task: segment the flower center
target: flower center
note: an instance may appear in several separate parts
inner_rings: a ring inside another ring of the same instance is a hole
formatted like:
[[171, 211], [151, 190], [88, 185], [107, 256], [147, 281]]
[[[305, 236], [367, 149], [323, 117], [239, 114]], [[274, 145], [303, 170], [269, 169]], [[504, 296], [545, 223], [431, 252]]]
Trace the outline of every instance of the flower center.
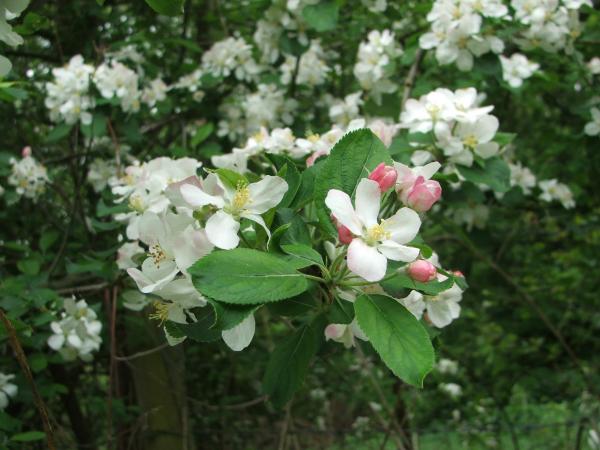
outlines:
[[473, 148], [478, 145], [478, 140], [473, 134], [466, 136], [463, 140], [463, 144], [468, 147]]
[[129, 199], [129, 207], [133, 210], [139, 213], [142, 213], [145, 209], [143, 200], [142, 200], [141, 196], [137, 195], [132, 195]]
[[240, 212], [240, 211], [244, 210], [246, 205], [251, 202], [249, 187], [240, 181], [237, 186], [236, 191], [233, 197], [231, 205], [232, 209], [236, 212]]
[[151, 245], [149, 250], [149, 254], [157, 268], [159, 268], [162, 261], [166, 259], [166, 255], [164, 251], [159, 244], [154, 244], [152, 245]]
[[154, 313], [150, 314], [148, 318], [158, 320], [160, 321], [159, 326], [160, 326], [168, 319], [169, 313], [169, 304], [162, 302], [158, 300], [153, 301]]
[[390, 239], [391, 235], [388, 231], [387, 232], [382, 224], [372, 226], [368, 229], [366, 237], [366, 241], [369, 245], [373, 245], [385, 239]]
[[314, 143], [318, 142], [320, 138], [319, 134], [312, 134], [308, 136], [307, 139], [309, 141], [312, 143]]

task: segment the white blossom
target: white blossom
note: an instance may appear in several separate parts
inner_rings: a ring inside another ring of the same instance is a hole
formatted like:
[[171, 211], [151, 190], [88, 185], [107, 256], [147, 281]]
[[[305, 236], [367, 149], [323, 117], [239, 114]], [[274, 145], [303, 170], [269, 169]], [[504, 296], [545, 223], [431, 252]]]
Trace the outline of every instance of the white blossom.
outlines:
[[555, 179], [545, 180], [539, 181], [538, 185], [542, 192], [539, 197], [542, 201], [551, 202], [555, 200], [559, 201], [565, 209], [570, 209], [575, 207], [575, 202], [572, 193], [567, 185], [560, 183]]
[[526, 56], [518, 53], [515, 53], [509, 58], [500, 55], [500, 59], [503, 71], [503, 78], [511, 87], [516, 88], [520, 87], [523, 83], [523, 80], [532, 76], [539, 68], [539, 64], [529, 61]]
[[7, 374], [0, 372], [0, 411], [3, 411], [8, 406], [10, 398], [14, 398], [18, 392], [18, 386], [11, 382], [16, 376], [13, 374]]
[[46, 168], [32, 156], [26, 156], [18, 160], [12, 157], [10, 161], [12, 166], [10, 175], [8, 178], [8, 184], [14, 186], [17, 194], [36, 201], [39, 196], [45, 192], [46, 185], [49, 181], [47, 174]]

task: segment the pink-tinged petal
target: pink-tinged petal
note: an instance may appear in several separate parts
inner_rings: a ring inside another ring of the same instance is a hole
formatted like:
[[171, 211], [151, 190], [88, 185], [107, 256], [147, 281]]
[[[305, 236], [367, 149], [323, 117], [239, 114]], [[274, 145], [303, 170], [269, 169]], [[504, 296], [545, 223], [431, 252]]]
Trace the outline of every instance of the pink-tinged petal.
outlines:
[[418, 257], [420, 250], [416, 248], [403, 245], [397, 243], [391, 240], [387, 240], [379, 244], [377, 248], [383, 255], [389, 259], [397, 261], [409, 262], [414, 261]]
[[208, 219], [205, 229], [207, 236], [210, 242], [217, 247], [225, 250], [236, 248], [239, 243], [238, 233], [240, 225], [232, 216], [222, 211], [218, 211]]
[[201, 189], [191, 184], [184, 184], [180, 189], [181, 194], [184, 200], [191, 206], [195, 208], [199, 208], [210, 204], [221, 208], [225, 205], [222, 197], [209, 195]]
[[354, 235], [361, 235], [362, 231], [362, 224], [353, 207], [350, 197], [344, 191], [333, 189], [328, 192], [325, 201], [326, 206], [330, 209], [337, 221], [348, 228]]
[[429, 180], [425, 181], [423, 177], [419, 175], [413, 187], [408, 194], [406, 198], [406, 202], [410, 207], [419, 212], [423, 212], [428, 211], [432, 207], [434, 203], [438, 201], [441, 196], [442, 190], [440, 184], [434, 180]]
[[430, 262], [426, 260], [417, 260], [412, 263], [408, 266], [407, 271], [408, 275], [413, 279], [420, 282], [427, 282], [435, 279], [437, 274], [437, 270], [435, 266]]
[[376, 248], [368, 245], [361, 239], [354, 239], [348, 248], [347, 259], [348, 268], [355, 274], [361, 277], [367, 281], [374, 282], [381, 280], [385, 275], [387, 267], [387, 258], [379, 252]]
[[391, 166], [386, 166], [385, 163], [380, 163], [371, 173], [368, 178], [378, 183], [381, 193], [385, 192], [395, 185], [398, 177], [398, 174], [395, 168]]
[[417, 213], [409, 208], [403, 207], [392, 216], [384, 221], [384, 229], [390, 233], [390, 239], [400, 244], [405, 244], [413, 240], [416, 236], [421, 225], [421, 221]]
[[338, 234], [338, 238], [341, 244], [347, 245], [351, 243], [354, 237], [349, 229], [343, 225], [339, 225], [337, 226]]
[[370, 227], [378, 223], [378, 216], [380, 205], [381, 191], [377, 182], [369, 179], [363, 178], [359, 183], [356, 192], [355, 205], [356, 203], [356, 214], [360, 220], [366, 227]]
[[343, 335], [346, 329], [347, 325], [343, 324], [332, 324], [327, 325], [324, 331], [325, 336], [326, 340], [335, 340], [340, 339]]
[[255, 214], [262, 214], [279, 204], [284, 196], [288, 189], [287, 183], [283, 178], [276, 176], [266, 176], [258, 182], [250, 184], [248, 187], [250, 194], [251, 203], [247, 206], [250, 211]]
[[328, 151], [322, 150], [316, 150], [311, 156], [307, 158], [306, 162], [306, 166], [309, 167], [313, 166], [319, 157], [328, 155]]

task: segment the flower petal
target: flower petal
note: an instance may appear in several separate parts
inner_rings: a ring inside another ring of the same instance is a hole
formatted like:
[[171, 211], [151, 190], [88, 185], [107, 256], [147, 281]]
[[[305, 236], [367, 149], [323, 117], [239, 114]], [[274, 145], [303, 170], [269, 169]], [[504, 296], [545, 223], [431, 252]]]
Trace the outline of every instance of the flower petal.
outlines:
[[419, 231], [421, 225], [421, 221], [418, 214], [410, 208], [404, 207], [399, 210], [390, 218], [385, 220], [383, 224], [386, 231], [387, 231], [391, 234], [390, 239], [399, 244], [405, 244], [413, 240]]
[[356, 192], [355, 202], [356, 208], [356, 214], [365, 226], [370, 227], [378, 223], [377, 217], [380, 209], [380, 201], [381, 193], [379, 185], [376, 181], [364, 178], [359, 183]]
[[248, 188], [250, 192], [250, 197], [252, 201], [248, 206], [248, 208], [252, 213], [261, 214], [278, 205], [281, 201], [288, 189], [287, 183], [283, 178], [276, 176], [266, 176], [258, 182], [250, 184]]
[[386, 258], [397, 261], [410, 262], [414, 261], [418, 257], [420, 250], [414, 247], [410, 247], [402, 245], [390, 240], [386, 240], [381, 243], [377, 248], [379, 252], [383, 254]]
[[326, 206], [330, 209], [336, 220], [349, 229], [354, 235], [362, 235], [362, 224], [353, 207], [350, 197], [344, 191], [333, 189], [328, 191], [325, 201]]
[[385, 256], [380, 253], [377, 249], [368, 245], [361, 239], [356, 238], [352, 241], [348, 247], [347, 260], [348, 267], [352, 272], [368, 281], [373, 282], [381, 280], [385, 275], [387, 267], [387, 260]]
[[237, 234], [239, 230], [240, 224], [230, 215], [222, 211], [218, 211], [209, 218], [206, 224], [206, 233], [209, 241], [217, 247], [223, 249], [232, 249], [237, 247], [239, 243], [239, 238]]
[[224, 206], [224, 201], [222, 197], [210, 195], [208, 194], [198, 187], [192, 184], [184, 184], [180, 189], [181, 194], [184, 200], [191, 206], [195, 208], [199, 208], [203, 206], [211, 204], [221, 208]]
[[222, 331], [222, 337], [225, 343], [234, 351], [240, 351], [247, 347], [252, 340], [255, 333], [255, 320], [253, 315], [251, 314], [239, 324], [228, 330]]

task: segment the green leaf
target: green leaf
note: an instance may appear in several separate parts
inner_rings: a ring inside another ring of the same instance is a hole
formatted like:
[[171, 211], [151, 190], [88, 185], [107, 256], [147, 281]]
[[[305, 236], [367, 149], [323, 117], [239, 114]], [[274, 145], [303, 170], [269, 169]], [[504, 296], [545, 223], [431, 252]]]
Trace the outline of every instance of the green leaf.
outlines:
[[280, 407], [286, 404], [301, 385], [305, 377], [312, 359], [318, 351], [323, 340], [324, 322], [320, 316], [309, 324], [303, 326], [278, 344], [272, 353], [268, 363], [263, 381], [263, 390], [269, 397], [274, 406]]
[[216, 251], [202, 258], [189, 269], [194, 285], [199, 292], [208, 297], [222, 302], [245, 305], [250, 304], [261, 304], [276, 301], [295, 296], [305, 291], [308, 287], [308, 283], [301, 273], [297, 272], [293, 265], [274, 255], [252, 249], [238, 248], [233, 250], [223, 251]]
[[277, 209], [288, 208], [293, 201], [297, 193], [301, 183], [301, 175], [295, 164], [291, 159], [277, 155], [268, 155], [269, 159], [275, 164], [278, 170], [278, 176], [284, 178], [288, 185], [288, 189], [281, 201], [277, 206]]
[[295, 297], [277, 302], [268, 304], [267, 306], [269, 310], [275, 314], [288, 317], [297, 316], [318, 308], [317, 294], [313, 291], [309, 290]]
[[510, 188], [510, 169], [504, 160], [498, 157], [494, 157], [486, 160], [484, 160], [484, 167], [478, 167], [475, 165], [471, 167], [467, 167], [459, 165], [457, 166], [459, 171], [464, 177], [467, 180], [477, 184], [485, 184], [497, 192], [507, 192]]
[[228, 169], [222, 168], [215, 170], [221, 181], [226, 184], [233, 188], [237, 188], [238, 184], [248, 184], [247, 178], [242, 175], [238, 173]]
[[310, 247], [305, 245], [299, 244], [286, 244], [281, 246], [282, 250], [287, 254], [308, 262], [308, 265], [311, 265], [315, 264], [321, 266], [325, 266], [321, 256], [317, 251]]
[[19, 270], [25, 274], [30, 275], [35, 275], [39, 273], [41, 266], [41, 262], [39, 258], [27, 258], [29, 259], [24, 259], [17, 262], [17, 266]]
[[251, 314], [257, 311], [262, 305], [237, 305], [222, 303], [209, 299], [208, 301], [214, 309], [216, 315], [216, 319], [214, 323], [211, 327], [211, 329], [222, 331], [231, 329], [240, 323]]
[[276, 217], [278, 224], [289, 225], [279, 240], [279, 244], [298, 244], [311, 245], [311, 237], [307, 226], [301, 216], [297, 214], [291, 209], [283, 209], [277, 210]]
[[186, 336], [196, 341], [205, 343], [215, 341], [221, 339], [221, 331], [217, 329], [212, 328], [216, 321], [216, 314], [213, 307], [207, 306], [194, 311], [197, 321], [189, 324], [182, 324], [171, 322], [166, 322], [165, 326], [170, 335], [177, 338]]
[[192, 138], [190, 143], [193, 148], [195, 148], [201, 143], [207, 139], [212, 133], [214, 129], [214, 125], [211, 123], [206, 123], [197, 130]]
[[338, 21], [339, 11], [339, 7], [335, 1], [322, 1], [315, 5], [306, 5], [302, 11], [302, 15], [309, 26], [319, 32], [330, 31], [335, 29]]
[[53, 143], [58, 141], [69, 135], [72, 128], [72, 125], [65, 124], [61, 124], [54, 127], [47, 135], [45, 141], [47, 143]]
[[329, 310], [327, 313], [327, 319], [329, 323], [343, 324], [347, 324], [351, 323], [354, 318], [353, 304], [336, 296], [336, 297]]
[[493, 140], [503, 146], [510, 144], [516, 137], [517, 135], [516, 133], [498, 132], [497, 132]]
[[82, 125], [81, 128], [82, 133], [87, 137], [101, 137], [107, 135], [107, 118], [102, 114], [94, 114], [92, 121], [89, 125]]
[[160, 14], [170, 16], [174, 16], [182, 14], [183, 10], [184, 0], [145, 0], [148, 5], [155, 11]]
[[394, 374], [407, 383], [422, 388], [424, 377], [432, 370], [434, 362], [434, 351], [429, 337], [426, 330], [416, 318], [403, 306], [392, 298], [381, 295], [362, 295], [356, 301], [354, 305], [356, 315], [360, 328], [369, 338], [372, 345], [386, 365], [391, 369]]
[[29, 432], [20, 433], [12, 436], [11, 439], [12, 441], [21, 442], [28, 442], [42, 440], [46, 437], [45, 433], [40, 431], [27, 431]]
[[312, 166], [304, 170], [301, 174], [301, 182], [299, 188], [290, 208], [295, 209], [299, 209], [308, 203], [313, 200], [313, 196], [315, 188], [315, 181], [325, 162], [324, 157]]
[[391, 165], [391, 159], [385, 145], [368, 129], [360, 129], [345, 135], [333, 148], [318, 175], [315, 185], [315, 200], [317, 207], [317, 213], [321, 224], [325, 226], [332, 236], [337, 234], [330, 219], [330, 211], [325, 205], [325, 199], [330, 189], [340, 189], [352, 197], [361, 179], [367, 176], [381, 161]]
[[397, 296], [402, 290], [406, 289], [417, 290], [428, 295], [436, 295], [446, 290], [451, 288], [454, 282], [452, 277], [440, 282], [435, 280], [424, 283], [414, 280], [404, 273], [399, 272], [396, 276], [380, 283], [384, 290], [391, 295]]
[[39, 246], [42, 252], [46, 252], [58, 239], [60, 235], [59, 231], [53, 230], [48, 230], [43, 232], [40, 238], [39, 242]]

